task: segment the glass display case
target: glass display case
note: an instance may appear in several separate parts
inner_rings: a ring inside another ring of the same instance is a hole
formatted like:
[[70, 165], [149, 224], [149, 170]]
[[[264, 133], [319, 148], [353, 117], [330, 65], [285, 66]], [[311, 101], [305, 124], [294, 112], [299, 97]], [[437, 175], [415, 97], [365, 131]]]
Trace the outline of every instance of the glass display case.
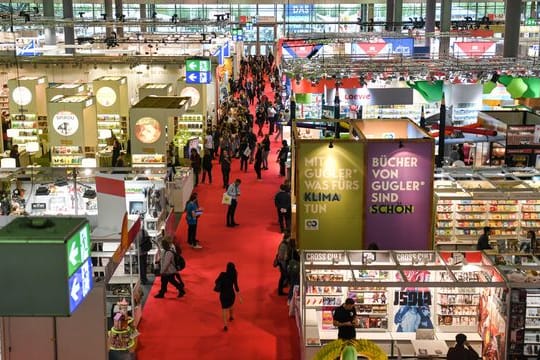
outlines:
[[[302, 257], [300, 296], [296, 299], [297, 319], [304, 347], [305, 358], [309, 358], [324, 344], [337, 338], [337, 329], [333, 324], [333, 311], [349, 298], [354, 300], [357, 317], [356, 330], [357, 338], [373, 340], [390, 356], [420, 356], [415, 342], [419, 333], [431, 332], [431, 340], [453, 346], [455, 332], [464, 332], [480, 354], [483, 348], [496, 346], [499, 354], [504, 354], [504, 345], [495, 344], [494, 336], [486, 332], [495, 322], [505, 336], [506, 323], [500, 311], [506, 310], [506, 284], [488, 257], [481, 252], [442, 251], [303, 251]], [[445, 356], [434, 352], [433, 356]], [[491, 304], [501, 305], [494, 308]], [[505, 359], [503, 355], [497, 359]]]

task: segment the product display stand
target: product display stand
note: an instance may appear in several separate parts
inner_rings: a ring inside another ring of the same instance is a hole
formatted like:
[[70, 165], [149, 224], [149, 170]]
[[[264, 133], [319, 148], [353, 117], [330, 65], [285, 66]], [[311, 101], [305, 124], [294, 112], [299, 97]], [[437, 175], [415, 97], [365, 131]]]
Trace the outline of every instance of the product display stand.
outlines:
[[9, 110], [11, 118], [11, 128], [7, 135], [12, 138], [12, 144], [19, 144], [19, 151], [24, 150], [27, 142], [36, 142], [40, 143], [42, 139], [47, 141], [47, 104], [46, 97], [47, 77], [43, 76], [39, 77], [22, 76], [18, 78], [8, 80], [8, 84], [10, 95], [9, 106]]
[[189, 158], [189, 150], [193, 147], [197, 147], [202, 143], [206, 129], [208, 105], [207, 105], [210, 95], [209, 85], [201, 84], [186, 84], [182, 81], [178, 82], [180, 89], [179, 96], [190, 97], [190, 103], [184, 114], [176, 119], [174, 126], [175, 142], [179, 150], [180, 157]]
[[[506, 285], [502, 276], [482, 252], [380, 251], [303, 251], [302, 272], [297, 311], [297, 322], [304, 342], [303, 359], [311, 358], [318, 348], [337, 337], [337, 328], [333, 326], [332, 312], [348, 298], [354, 299], [357, 316], [356, 338], [372, 340], [391, 356], [417, 357], [428, 356], [445, 356], [447, 349], [455, 344], [455, 333], [464, 332], [473, 346], [480, 350], [484, 347], [503, 346], [494, 341], [495, 334], [487, 332], [496, 325], [503, 336], [506, 327], [495, 322], [501, 320], [500, 310], [506, 311], [504, 296]], [[469, 270], [462, 265], [466, 263], [475, 265], [474, 269]], [[504, 353], [504, 348], [497, 348], [498, 353]], [[501, 304], [499, 308], [494, 308], [492, 304]]]
[[501, 172], [506, 179], [500, 180], [492, 175], [494, 170], [467, 175], [463, 175], [457, 170], [453, 172], [436, 174], [435, 187], [435, 247], [439, 249], [474, 249], [484, 227], [488, 226], [492, 229], [490, 239], [494, 248], [500, 248], [499, 252], [518, 250], [520, 241], [525, 238], [527, 231], [532, 230], [536, 232], [540, 229], [540, 192], [526, 180], [522, 180], [510, 173]]
[[98, 135], [98, 150], [99, 152], [97, 156], [99, 166], [113, 166], [112, 161], [112, 136], [114, 135], [125, 149], [127, 146], [127, 141], [129, 134], [129, 123], [128, 119], [129, 113], [129, 103], [127, 81], [126, 76], [103, 76], [93, 81], [92, 85], [94, 94], [96, 98], [97, 125]]
[[64, 167], [69, 166], [81, 166], [83, 158], [94, 158], [96, 153], [97, 145], [96, 107], [94, 98], [86, 95], [74, 95], [56, 98], [49, 103], [49, 119], [51, 155], [51, 165]]
[[166, 157], [169, 143], [173, 141], [174, 137], [171, 130], [174, 129], [174, 119], [182, 115], [188, 107], [190, 99], [185, 97], [155, 97], [153, 96], [142, 99], [130, 109], [130, 116], [133, 125], [130, 131], [132, 159], [132, 166], [165, 166], [167, 161]]

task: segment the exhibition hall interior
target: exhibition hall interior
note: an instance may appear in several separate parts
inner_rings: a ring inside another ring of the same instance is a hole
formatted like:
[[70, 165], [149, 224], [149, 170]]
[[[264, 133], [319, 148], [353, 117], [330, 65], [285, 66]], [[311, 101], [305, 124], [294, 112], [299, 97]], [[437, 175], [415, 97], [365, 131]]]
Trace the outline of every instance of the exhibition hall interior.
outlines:
[[0, 2], [0, 270], [0, 360], [242, 359], [301, 360], [465, 359], [516, 360], [540, 358], [540, 213], [540, 11], [538, 2], [421, 0], [274, 2], [225, 1], [143, 2], [139, 0]]

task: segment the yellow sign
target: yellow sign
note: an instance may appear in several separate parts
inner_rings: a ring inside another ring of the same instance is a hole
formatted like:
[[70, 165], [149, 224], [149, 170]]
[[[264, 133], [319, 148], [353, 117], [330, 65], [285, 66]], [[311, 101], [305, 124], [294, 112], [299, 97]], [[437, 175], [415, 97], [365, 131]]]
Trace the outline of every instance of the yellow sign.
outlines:
[[363, 205], [364, 158], [363, 153], [364, 146], [361, 142], [344, 140], [333, 142], [333, 147], [329, 148], [327, 141], [309, 141], [299, 141], [297, 148], [297, 174], [298, 184], [297, 211], [297, 229], [299, 247], [303, 249], [325, 250], [340, 249], [362, 249]]

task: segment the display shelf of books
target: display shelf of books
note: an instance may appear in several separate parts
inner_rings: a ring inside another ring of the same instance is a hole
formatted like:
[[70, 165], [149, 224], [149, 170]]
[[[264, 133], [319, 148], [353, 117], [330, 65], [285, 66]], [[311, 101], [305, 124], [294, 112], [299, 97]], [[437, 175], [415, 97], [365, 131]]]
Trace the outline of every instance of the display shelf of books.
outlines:
[[540, 227], [540, 200], [457, 200], [439, 199], [436, 206], [435, 223], [435, 242], [477, 240], [482, 233], [485, 226], [491, 227], [491, 241], [502, 239], [525, 237], [528, 230], [538, 231]]
[[357, 329], [374, 330], [388, 330], [388, 314], [386, 288], [380, 287], [367, 288], [365, 287], [351, 287], [348, 288], [348, 298], [351, 298], [355, 300], [355, 306], [358, 317]]
[[187, 133], [191, 136], [200, 136], [203, 132], [204, 123], [204, 119], [203, 115], [199, 114], [184, 114], [178, 118], [177, 123], [177, 131], [181, 131]]
[[525, 237], [527, 231], [532, 230], [536, 232], [540, 229], [540, 200], [523, 200], [521, 206], [521, 219], [520, 223], [521, 227], [521, 231], [520, 235]]
[[[480, 293], [477, 288], [455, 287], [442, 287], [438, 289], [436, 315], [438, 329], [444, 332], [458, 331], [456, 329], [463, 332], [474, 332], [478, 325], [478, 319], [480, 300]], [[461, 282], [479, 282], [479, 272], [454, 271], [457, 280]], [[440, 274], [441, 281], [450, 281], [445, 272]]]
[[[123, 116], [116, 114], [97, 114], [97, 127], [99, 134], [101, 129], [106, 131], [110, 130], [113, 135], [125, 146], [127, 143], [127, 136], [128, 132], [127, 125], [127, 118]], [[99, 139], [98, 146], [99, 150], [103, 150], [107, 145], [107, 139], [100, 136], [97, 138]]]
[[525, 329], [524, 331], [526, 308], [526, 290], [522, 289], [512, 289], [510, 295], [510, 301], [511, 303], [509, 317], [509, 325], [510, 331], [508, 351], [508, 355], [510, 359], [519, 359], [524, 353], [524, 340]]
[[82, 160], [85, 156], [85, 152], [81, 146], [53, 146], [51, 149], [51, 164], [55, 166], [63, 166], [61, 165], [70, 166], [79, 166], [82, 164]]
[[39, 140], [39, 136], [43, 131], [39, 126], [37, 118], [35, 114], [19, 114], [11, 116], [11, 127], [8, 132], [8, 136], [12, 137], [12, 143], [19, 145], [19, 152], [25, 148], [25, 144], [29, 142], [35, 142]]
[[526, 356], [536, 357], [540, 351], [540, 291], [527, 290], [526, 301], [526, 309], [524, 329], [524, 341], [523, 354]]

